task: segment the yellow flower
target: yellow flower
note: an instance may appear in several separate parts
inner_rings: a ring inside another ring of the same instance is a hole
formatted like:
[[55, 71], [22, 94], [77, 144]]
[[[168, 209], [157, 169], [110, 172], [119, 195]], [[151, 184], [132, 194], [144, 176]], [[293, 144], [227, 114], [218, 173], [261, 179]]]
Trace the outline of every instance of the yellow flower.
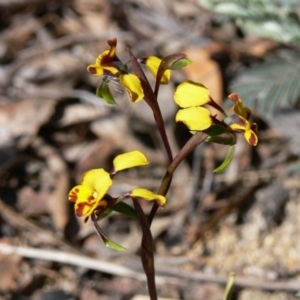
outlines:
[[97, 57], [96, 62], [92, 64], [87, 67], [88, 72], [95, 76], [100, 76], [105, 75], [113, 77], [119, 79], [122, 86], [124, 86], [127, 91], [132, 102], [138, 102], [144, 98], [144, 93], [139, 79], [136, 75], [128, 73], [126, 67], [119, 59], [116, 54], [117, 38], [113, 38], [107, 41], [111, 49], [105, 51]]
[[245, 136], [244, 137], [249, 144], [253, 146], [256, 146], [258, 142], [257, 129], [257, 125], [258, 124], [249, 122], [248, 120], [236, 114], [232, 114], [228, 119], [231, 122], [227, 123], [232, 131], [241, 133]]
[[[153, 56], [150, 56], [145, 59], [145, 63], [147, 68], [154, 78], [156, 78], [158, 69], [162, 60], [157, 57]], [[166, 70], [163, 75], [161, 79], [161, 84], [168, 84], [169, 80], [170, 80], [171, 72], [170, 70]]]
[[93, 169], [85, 173], [82, 177], [81, 184], [76, 186], [70, 191], [69, 196], [69, 200], [75, 202], [75, 212], [77, 216], [81, 217], [83, 216], [88, 217], [99, 207], [107, 207], [107, 202], [103, 198], [112, 184], [112, 180], [109, 173], [102, 169]]
[[229, 99], [235, 103], [233, 107], [234, 114], [229, 117], [227, 122], [226, 122], [233, 131], [242, 133], [249, 144], [253, 146], [256, 146], [258, 142], [257, 131], [257, 125], [258, 124], [249, 122], [249, 120], [251, 115], [251, 111], [248, 107], [244, 107], [243, 105], [243, 101], [242, 100], [237, 93], [233, 93], [228, 96]]
[[181, 107], [184, 108], [179, 110], [175, 118], [177, 122], [181, 122], [185, 123], [190, 130], [194, 130], [199, 131], [204, 130], [208, 128], [213, 124], [213, 120], [208, 109], [201, 106], [210, 103], [210, 95], [209, 91], [206, 87], [201, 84], [196, 83], [191, 81], [185, 81], [178, 86], [175, 92], [174, 97], [175, 102]]
[[140, 198], [150, 201], [156, 201], [160, 205], [164, 205], [166, 200], [163, 196], [155, 194], [146, 189], [138, 188], [131, 191], [117, 198], [110, 197], [107, 193], [113, 182], [112, 178], [116, 173], [125, 169], [132, 168], [138, 166], [143, 166], [149, 163], [144, 154], [138, 151], [132, 151], [119, 155], [114, 159], [112, 172], [108, 173], [103, 168], [88, 170], [82, 177], [81, 184], [74, 187], [69, 193], [68, 199], [73, 202], [75, 202], [75, 212], [78, 217], [85, 217], [85, 223], [88, 219], [91, 216], [95, 210], [103, 212], [110, 207], [117, 203], [117, 202], [129, 197]]

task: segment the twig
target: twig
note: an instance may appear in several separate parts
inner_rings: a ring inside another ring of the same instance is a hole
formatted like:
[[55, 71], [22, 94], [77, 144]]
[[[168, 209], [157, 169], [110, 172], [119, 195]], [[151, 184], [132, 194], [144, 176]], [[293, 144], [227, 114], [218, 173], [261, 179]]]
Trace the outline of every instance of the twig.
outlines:
[[[129, 268], [112, 263], [104, 261], [97, 259], [89, 258], [84, 256], [56, 250], [40, 249], [37, 248], [21, 247], [0, 243], [0, 253], [5, 254], [16, 254], [25, 257], [34, 259], [38, 259], [74, 265], [111, 274], [113, 275], [129, 277], [134, 278], [141, 279], [144, 275], [129, 269]], [[142, 279], [145, 280], [145, 278]]]
[[[54, 250], [50, 250], [12, 246], [6, 244], [0, 243], [0, 253], [8, 255], [11, 254], [16, 254], [28, 258], [45, 260], [78, 266], [118, 276], [123, 276], [143, 281], [147, 281], [144, 273], [132, 270], [126, 267], [116, 264], [97, 259], [90, 258], [80, 255]], [[186, 272], [176, 268], [170, 268], [158, 265], [156, 272], [161, 275], [155, 277], [158, 285], [167, 284], [172, 284], [180, 286], [186, 286], [190, 281], [203, 282], [208, 282], [225, 285], [228, 279], [226, 276], [218, 276], [211, 274], [207, 274], [200, 272]], [[234, 284], [236, 287], [247, 288], [253, 288], [263, 290], [296, 292], [300, 291], [300, 281], [296, 281], [266, 282], [266, 281], [236, 276]]]

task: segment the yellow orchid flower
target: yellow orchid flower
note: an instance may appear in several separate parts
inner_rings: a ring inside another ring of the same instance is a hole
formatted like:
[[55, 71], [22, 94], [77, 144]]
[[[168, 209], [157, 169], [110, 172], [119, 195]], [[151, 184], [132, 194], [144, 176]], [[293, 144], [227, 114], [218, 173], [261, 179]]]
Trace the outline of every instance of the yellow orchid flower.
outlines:
[[146, 189], [138, 188], [119, 197], [114, 198], [107, 194], [109, 189], [113, 183], [113, 177], [118, 172], [126, 169], [150, 164], [144, 154], [139, 151], [132, 151], [117, 156], [113, 161], [113, 170], [109, 173], [102, 168], [89, 170], [82, 177], [81, 184], [74, 187], [69, 193], [68, 199], [73, 202], [75, 202], [75, 207], [74, 207], [76, 215], [80, 217], [85, 217], [85, 223], [91, 215], [96, 211], [103, 212], [118, 202], [128, 197], [135, 198], [141, 198], [150, 201], [156, 201], [160, 205], [164, 205], [166, 201], [165, 197], [154, 193]]
[[105, 51], [98, 56], [95, 63], [88, 66], [87, 71], [91, 74], [95, 76], [99, 76], [106, 75], [115, 78], [119, 79], [122, 86], [124, 86], [127, 91], [132, 102], [138, 102], [144, 98], [144, 93], [139, 79], [136, 75], [128, 73], [126, 67], [120, 60], [116, 54], [117, 38], [111, 38], [108, 42], [110, 49]]
[[228, 96], [229, 99], [234, 102], [233, 110], [235, 114], [229, 117], [227, 122], [226, 122], [229, 126], [231, 130], [242, 133], [249, 144], [253, 146], [256, 146], [258, 142], [257, 131], [257, 125], [258, 124], [249, 122], [250, 117], [251, 115], [251, 111], [248, 107], [244, 107], [242, 99], [241, 99], [237, 93], [233, 93]]
[[249, 122], [249, 121], [241, 116], [235, 114], [227, 118], [230, 120], [229, 124], [228, 124], [231, 130], [235, 132], [241, 133], [245, 136], [244, 137], [249, 144], [253, 146], [256, 146], [258, 142], [257, 129], [257, 125], [258, 124]]

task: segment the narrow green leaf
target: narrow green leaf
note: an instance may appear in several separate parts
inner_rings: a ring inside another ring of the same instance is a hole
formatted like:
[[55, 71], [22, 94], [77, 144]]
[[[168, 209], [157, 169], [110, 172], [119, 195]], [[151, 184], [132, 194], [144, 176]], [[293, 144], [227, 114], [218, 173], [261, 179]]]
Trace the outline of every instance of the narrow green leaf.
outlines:
[[98, 232], [102, 239], [105, 245], [110, 248], [118, 251], [123, 251], [127, 249], [122, 246], [116, 243], [111, 240], [100, 230], [98, 230]]
[[228, 279], [225, 290], [225, 294], [224, 295], [223, 300], [232, 300], [233, 292], [234, 279], [235, 275], [234, 277], [234, 272], [231, 272]]
[[232, 144], [229, 148], [229, 149], [225, 158], [225, 159], [222, 164], [213, 171], [214, 173], [218, 173], [224, 171], [229, 165], [232, 160], [234, 153], [235, 146], [233, 145]]
[[170, 69], [173, 70], [178, 70], [192, 63], [192, 61], [188, 58], [184, 58], [186, 59], [182, 59], [178, 61], [177, 61], [171, 65]]
[[112, 210], [131, 217], [137, 218], [137, 215], [135, 209], [131, 206], [124, 202], [120, 202], [111, 207]]
[[101, 98], [105, 100], [106, 103], [115, 105], [117, 104], [113, 96], [110, 91], [109, 86], [107, 81], [103, 81], [96, 91], [96, 95]]

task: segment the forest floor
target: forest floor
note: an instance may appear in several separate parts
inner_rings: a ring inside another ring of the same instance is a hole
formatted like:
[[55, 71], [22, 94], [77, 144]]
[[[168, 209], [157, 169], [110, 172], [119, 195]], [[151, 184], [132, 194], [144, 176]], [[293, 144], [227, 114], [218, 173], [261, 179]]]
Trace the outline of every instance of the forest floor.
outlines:
[[[95, 168], [111, 169], [114, 156], [127, 151], [141, 150], [150, 161], [149, 166], [120, 173], [115, 179], [112, 194], [141, 186], [157, 192], [168, 165], [168, 160], [155, 125], [152, 113], [144, 101], [131, 104], [126, 92], [112, 82], [111, 87], [118, 105], [109, 105], [96, 96], [96, 90], [101, 81], [101, 77], [94, 77], [86, 71], [87, 66], [94, 63], [97, 56], [108, 48], [107, 40], [115, 36], [118, 41], [117, 52], [121, 60], [128, 60], [127, 46], [138, 57], [156, 56], [162, 57], [179, 52], [185, 53], [194, 63], [178, 71], [173, 71], [170, 83], [160, 89], [159, 100], [172, 150], [175, 155], [191, 135], [183, 124], [175, 124], [174, 117], [178, 108], [172, 99], [176, 86], [187, 79], [202, 83], [209, 88], [212, 98], [221, 105], [227, 106], [226, 96], [232, 92], [239, 74], [291, 45], [280, 45], [275, 41], [242, 32], [233, 21], [224, 22], [213, 13], [200, 7], [197, 1], [101, 0], [24, 0], [0, 1], [0, 267], [0, 299], [27, 299], [138, 300], [149, 299], [144, 275], [139, 255], [141, 240], [140, 228], [133, 218], [114, 213], [99, 222], [105, 234], [128, 250], [120, 252], [107, 248], [96, 233], [92, 224], [74, 216], [73, 203], [67, 200], [70, 189], [80, 182], [81, 175], [87, 170]], [[227, 170], [219, 174], [212, 172], [226, 157], [227, 146], [208, 144], [199, 147], [175, 172], [165, 208], [159, 210], [151, 227], [155, 243], [155, 257], [158, 292], [160, 299], [212, 300], [223, 299], [225, 285], [232, 271], [235, 275], [233, 300], [294, 300], [300, 291], [300, 146], [290, 136], [299, 130], [299, 116], [280, 114], [285, 121], [267, 118], [265, 110], [254, 110], [254, 119], [259, 125], [259, 144], [251, 148], [239, 134], [233, 161]], [[152, 204], [141, 201], [142, 206], [148, 214]], [[255, 90], [250, 81], [245, 83]]]

